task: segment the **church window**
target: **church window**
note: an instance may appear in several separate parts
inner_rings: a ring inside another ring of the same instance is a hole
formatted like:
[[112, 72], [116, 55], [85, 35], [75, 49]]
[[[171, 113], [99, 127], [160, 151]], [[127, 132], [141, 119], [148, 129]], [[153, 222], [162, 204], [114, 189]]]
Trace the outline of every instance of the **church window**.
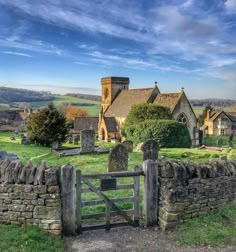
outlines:
[[189, 124], [188, 125], [188, 120], [187, 116], [183, 113], [182, 113], [178, 116], [177, 121], [182, 123], [188, 126]]

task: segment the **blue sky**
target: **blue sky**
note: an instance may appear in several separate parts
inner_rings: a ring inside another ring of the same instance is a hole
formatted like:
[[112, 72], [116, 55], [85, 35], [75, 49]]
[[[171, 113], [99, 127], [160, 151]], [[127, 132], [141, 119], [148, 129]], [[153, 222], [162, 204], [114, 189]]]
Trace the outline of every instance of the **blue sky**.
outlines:
[[172, 92], [179, 91], [183, 87], [190, 98], [206, 98], [211, 97], [236, 99], [236, 0], [158, 0], [39, 0], [0, 0], [0, 85], [28, 88], [40, 90], [50, 90], [57, 93], [78, 92], [100, 94], [100, 78], [107, 76], [119, 76], [130, 77], [130, 85], [132, 88], [151, 87], [156, 80], [162, 92]]

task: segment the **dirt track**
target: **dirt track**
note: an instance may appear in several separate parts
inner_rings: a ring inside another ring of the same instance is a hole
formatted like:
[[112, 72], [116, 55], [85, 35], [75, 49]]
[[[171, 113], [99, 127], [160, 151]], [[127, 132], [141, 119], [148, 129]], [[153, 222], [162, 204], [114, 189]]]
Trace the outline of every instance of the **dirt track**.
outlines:
[[236, 247], [218, 248], [202, 247], [204, 248], [181, 247], [176, 245], [175, 238], [175, 233], [165, 233], [161, 232], [155, 228], [144, 229], [140, 228], [125, 227], [123, 228], [115, 228], [108, 232], [101, 230], [98, 231], [84, 232], [81, 236], [65, 238], [65, 252], [90, 252], [94, 251], [103, 252], [145, 252], [143, 251], [152, 252], [236, 252]]

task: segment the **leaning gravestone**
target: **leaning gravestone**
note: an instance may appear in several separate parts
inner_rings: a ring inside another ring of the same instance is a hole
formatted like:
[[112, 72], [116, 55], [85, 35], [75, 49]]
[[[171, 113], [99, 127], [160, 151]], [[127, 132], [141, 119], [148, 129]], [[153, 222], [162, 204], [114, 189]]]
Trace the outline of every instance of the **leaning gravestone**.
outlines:
[[128, 151], [129, 152], [133, 152], [133, 142], [128, 140], [121, 143], [126, 147], [126, 148]]
[[108, 172], [114, 172], [123, 171], [127, 171], [128, 169], [128, 152], [126, 148], [123, 144], [117, 144], [110, 152], [108, 158]]
[[81, 153], [91, 153], [95, 151], [95, 131], [93, 130], [85, 129], [81, 131]]
[[158, 144], [155, 140], [151, 139], [148, 140], [143, 144], [141, 149], [143, 153], [143, 161], [148, 160], [157, 160], [158, 156], [158, 152], [159, 148]]

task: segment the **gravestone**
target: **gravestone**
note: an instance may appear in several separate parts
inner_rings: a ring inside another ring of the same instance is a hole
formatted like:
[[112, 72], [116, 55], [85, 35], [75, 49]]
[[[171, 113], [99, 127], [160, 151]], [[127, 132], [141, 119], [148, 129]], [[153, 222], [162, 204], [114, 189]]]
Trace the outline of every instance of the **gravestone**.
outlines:
[[126, 147], [127, 151], [131, 153], [132, 151], [133, 153], [133, 142], [128, 140], [121, 143]]
[[147, 141], [143, 143], [141, 150], [143, 153], [143, 161], [148, 160], [157, 160], [158, 158], [158, 152], [159, 148], [158, 144], [155, 140], [151, 139], [147, 140]]
[[79, 143], [79, 136], [78, 135], [74, 135], [74, 145], [78, 145]]
[[225, 154], [224, 156], [220, 156], [219, 161], [227, 161], [227, 156]]
[[84, 129], [83, 131], [82, 129], [80, 136], [81, 134], [81, 153], [91, 153], [95, 151], [95, 131], [93, 130], [88, 129]]
[[217, 138], [216, 145], [218, 146], [222, 146], [222, 139], [220, 137], [218, 140]]
[[52, 144], [52, 148], [53, 150], [58, 149], [59, 145], [58, 142], [53, 142]]
[[68, 138], [68, 142], [69, 144], [73, 144], [73, 137], [70, 135]]
[[126, 148], [123, 144], [117, 144], [110, 152], [108, 158], [108, 172], [114, 172], [123, 171], [127, 171], [128, 169], [128, 152]]

